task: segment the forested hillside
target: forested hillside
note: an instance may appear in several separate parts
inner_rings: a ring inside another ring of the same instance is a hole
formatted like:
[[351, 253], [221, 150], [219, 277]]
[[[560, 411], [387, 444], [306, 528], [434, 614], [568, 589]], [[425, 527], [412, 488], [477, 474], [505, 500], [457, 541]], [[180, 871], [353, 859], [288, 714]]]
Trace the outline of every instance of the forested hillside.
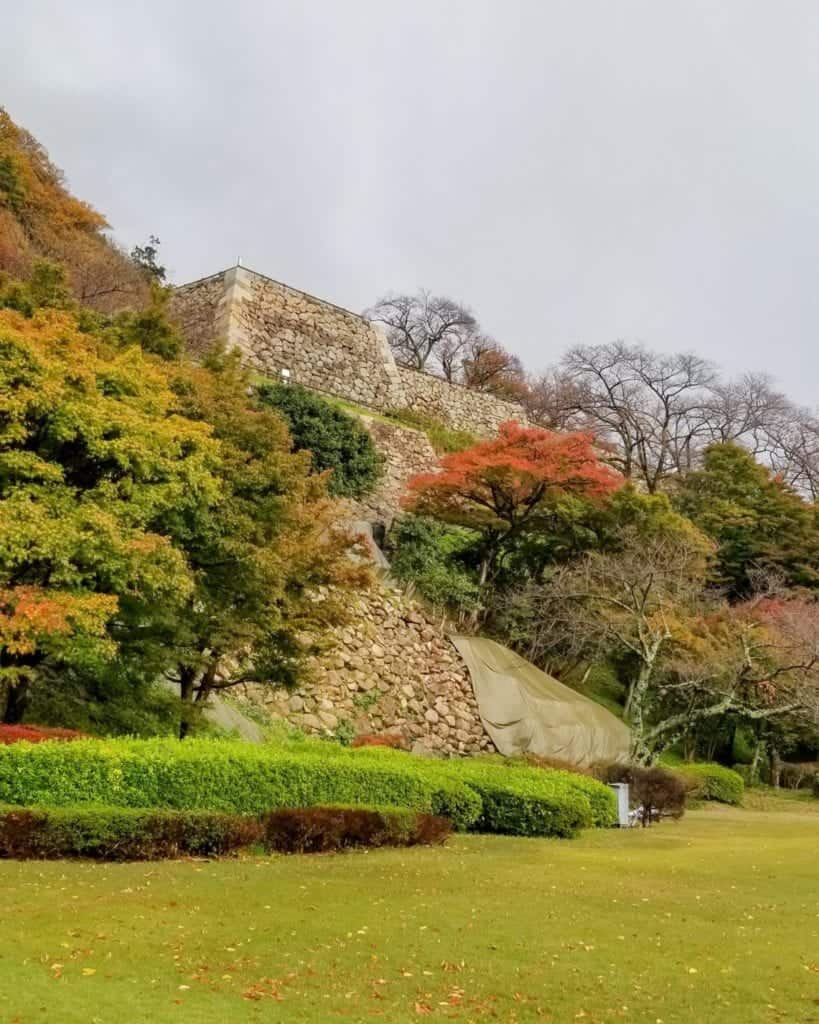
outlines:
[[106, 312], [143, 304], [149, 297], [149, 275], [106, 235], [107, 220], [89, 204], [74, 197], [69, 191], [62, 173], [51, 161], [43, 146], [28, 132], [13, 121], [6, 111], [0, 108], [0, 272], [15, 278], [28, 278], [37, 259], [44, 259], [64, 266], [71, 290], [83, 305]]

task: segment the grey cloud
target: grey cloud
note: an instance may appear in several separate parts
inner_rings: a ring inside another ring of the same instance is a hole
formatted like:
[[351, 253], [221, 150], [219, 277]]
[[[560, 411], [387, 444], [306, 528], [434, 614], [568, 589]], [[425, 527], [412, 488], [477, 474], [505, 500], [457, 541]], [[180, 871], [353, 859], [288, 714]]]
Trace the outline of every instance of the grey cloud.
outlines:
[[5, 25], [0, 45], [4, 105], [46, 145], [76, 191], [103, 210], [126, 245], [159, 233], [166, 260], [180, 282], [215, 270], [241, 257], [257, 269], [357, 310], [386, 290], [428, 286], [472, 305], [486, 327], [535, 369], [553, 360], [568, 344], [628, 338], [665, 350], [694, 349], [738, 372], [750, 368], [773, 373], [798, 400], [813, 405], [819, 299], [819, 135], [814, 128], [819, 86], [819, 8], [809, 0], [783, 3], [631, 0], [529, 0], [392, 3], [266, 0], [122, 3], [28, 0]]

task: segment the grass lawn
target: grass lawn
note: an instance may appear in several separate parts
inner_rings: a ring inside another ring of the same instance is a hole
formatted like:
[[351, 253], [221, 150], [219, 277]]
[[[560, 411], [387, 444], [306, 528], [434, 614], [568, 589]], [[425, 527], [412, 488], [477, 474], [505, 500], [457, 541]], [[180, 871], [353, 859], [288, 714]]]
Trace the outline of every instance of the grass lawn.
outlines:
[[444, 850], [385, 851], [337, 856], [117, 865], [0, 862], [0, 1024], [124, 1024], [367, 1021], [627, 1022], [705, 1024], [819, 1021], [819, 803], [751, 797], [751, 809], [710, 808], [646, 831], [588, 833], [577, 841], [524, 840], [494, 837], [458, 837]]

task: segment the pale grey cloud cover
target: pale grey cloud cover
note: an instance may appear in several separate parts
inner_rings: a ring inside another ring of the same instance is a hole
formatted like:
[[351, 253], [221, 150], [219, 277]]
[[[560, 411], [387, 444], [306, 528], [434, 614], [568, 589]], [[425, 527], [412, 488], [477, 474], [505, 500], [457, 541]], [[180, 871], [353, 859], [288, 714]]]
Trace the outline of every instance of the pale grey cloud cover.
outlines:
[[488, 330], [537, 369], [570, 344], [628, 338], [665, 350], [694, 349], [737, 371], [768, 370], [801, 402], [814, 404], [819, 318], [819, 7], [814, 0], [415, 0], [412, 4], [370, 0], [141, 2], [29, 0], [4, 18], [0, 46], [0, 101], [46, 145], [76, 192], [103, 210], [127, 245], [156, 232], [177, 282], [204, 275], [242, 258], [252, 267], [357, 310], [384, 291], [425, 285], [471, 304]]

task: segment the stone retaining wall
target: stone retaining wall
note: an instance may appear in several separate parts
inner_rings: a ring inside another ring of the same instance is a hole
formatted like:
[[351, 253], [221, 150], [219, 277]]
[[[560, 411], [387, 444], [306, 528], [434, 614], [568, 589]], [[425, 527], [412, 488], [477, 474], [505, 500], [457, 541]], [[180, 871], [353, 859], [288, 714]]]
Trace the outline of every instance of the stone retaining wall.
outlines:
[[355, 503], [353, 515], [373, 523], [381, 523], [388, 530], [399, 511], [401, 499], [406, 493], [408, 481], [415, 475], [436, 471], [439, 459], [426, 434], [420, 431], [369, 417], [361, 417], [377, 449], [384, 458], [382, 476], [373, 493]]
[[197, 358], [203, 357], [214, 342], [218, 340], [227, 341], [229, 329], [229, 293], [226, 286], [226, 272], [194, 282], [174, 290], [171, 305], [172, 311], [179, 323], [189, 351]]
[[469, 431], [479, 436], [490, 436], [496, 433], [501, 423], [511, 420], [527, 425], [528, 420], [524, 409], [519, 405], [487, 393], [452, 384], [441, 378], [399, 365], [397, 369], [403, 390], [406, 406], [416, 412], [423, 413], [438, 419], [452, 428]]
[[482, 725], [468, 673], [455, 648], [419, 606], [396, 589], [379, 584], [370, 591], [356, 597], [350, 624], [332, 631], [333, 647], [312, 662], [313, 682], [292, 693], [258, 688], [253, 697], [263, 700], [269, 713], [313, 735], [384, 733], [400, 734], [406, 746], [446, 755], [466, 755], [495, 749]]

